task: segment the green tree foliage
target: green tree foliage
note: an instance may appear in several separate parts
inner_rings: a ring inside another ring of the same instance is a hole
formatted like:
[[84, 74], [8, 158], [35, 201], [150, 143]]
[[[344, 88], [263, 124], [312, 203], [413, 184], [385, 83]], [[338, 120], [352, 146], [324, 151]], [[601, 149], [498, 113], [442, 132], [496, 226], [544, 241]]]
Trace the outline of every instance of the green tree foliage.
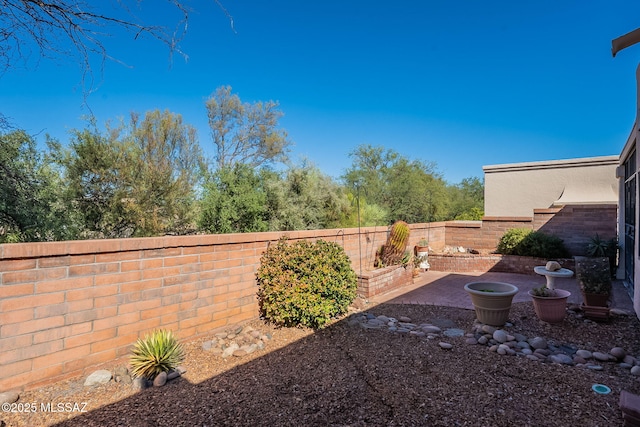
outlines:
[[275, 231], [332, 228], [341, 226], [341, 220], [350, 212], [350, 203], [343, 189], [330, 177], [322, 173], [316, 166], [305, 162], [298, 166], [291, 166], [284, 174], [284, 179], [273, 173], [266, 183], [268, 195], [267, 199], [269, 211], [269, 229]]
[[449, 186], [448, 190], [450, 202], [450, 208], [449, 217], [458, 220], [481, 220], [484, 212], [484, 185], [483, 181], [476, 177], [470, 177], [462, 180], [460, 184]]
[[97, 128], [74, 131], [70, 145], [60, 157], [65, 170], [68, 184], [67, 201], [82, 215], [85, 229], [79, 237], [121, 237], [158, 235], [170, 233], [182, 234], [194, 230], [195, 188], [200, 172], [202, 158], [194, 129], [182, 122], [181, 116], [168, 112], [153, 111], [146, 114], [141, 122], [137, 114], [132, 114], [129, 124], [107, 129], [106, 134], [102, 134]]
[[267, 196], [263, 186], [263, 180], [258, 172], [247, 165], [236, 164], [232, 166], [225, 166], [215, 171], [205, 182], [201, 204], [201, 214], [199, 222], [200, 229], [213, 233], [251, 232], [268, 231], [268, 211], [266, 202]]
[[357, 189], [353, 192], [348, 192], [347, 196], [350, 206], [344, 217], [339, 221], [341, 226], [349, 228], [354, 228], [359, 226], [364, 227], [382, 225], [386, 225], [389, 214], [383, 207], [375, 204], [369, 204], [363, 196], [358, 197], [358, 191]]
[[546, 234], [540, 231], [534, 231], [530, 229], [520, 228], [508, 229], [500, 240], [496, 251], [501, 254], [537, 257], [550, 259], [555, 258], [564, 258], [569, 255], [568, 251], [564, 245], [564, 241], [556, 236]]
[[59, 192], [62, 187], [57, 172], [46, 155], [38, 151], [34, 139], [23, 130], [16, 130], [6, 133], [0, 133], [0, 203], [0, 243], [9, 242], [55, 240], [68, 238], [70, 230], [64, 220], [70, 217], [61, 213], [65, 211], [59, 202]]
[[360, 187], [360, 191], [369, 204], [375, 204], [388, 212], [386, 223], [401, 219], [409, 223], [435, 221], [446, 218], [448, 206], [445, 181], [435, 170], [435, 165], [416, 160], [410, 160], [393, 150], [367, 145], [360, 145], [350, 154], [353, 159], [352, 165], [343, 176], [346, 185], [351, 188]]
[[215, 160], [218, 168], [228, 167], [238, 163], [246, 164], [254, 168], [277, 162], [282, 162], [286, 160], [290, 144], [285, 131], [278, 129], [278, 121], [284, 115], [278, 108], [278, 103], [273, 101], [250, 103], [243, 103], [236, 94], [232, 94], [230, 85], [218, 88], [205, 102], [212, 139], [216, 149]]
[[183, 123], [181, 115], [165, 111], [155, 110], [147, 113], [141, 122], [137, 114], [132, 114], [130, 128], [130, 140], [128, 144], [131, 148], [133, 162], [128, 165], [132, 180], [129, 208], [135, 213], [136, 235], [146, 236], [167, 233], [183, 234], [192, 231], [195, 223], [195, 186], [199, 182], [203, 160], [195, 129], [191, 126]]

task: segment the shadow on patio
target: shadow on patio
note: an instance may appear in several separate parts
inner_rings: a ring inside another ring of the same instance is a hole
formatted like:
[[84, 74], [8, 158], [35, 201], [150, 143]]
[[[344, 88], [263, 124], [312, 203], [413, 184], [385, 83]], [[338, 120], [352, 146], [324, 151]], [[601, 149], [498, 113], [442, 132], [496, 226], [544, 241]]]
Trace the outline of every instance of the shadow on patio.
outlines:
[[[347, 318], [328, 327], [222, 372], [218, 372], [202, 382], [192, 383], [183, 377], [160, 388], [151, 388], [125, 399], [63, 422], [57, 426], [299, 426], [478, 425], [510, 426], [515, 425], [601, 425], [604, 420], [615, 423], [622, 421], [617, 401], [621, 388], [638, 393], [640, 386], [635, 378], [627, 373], [618, 375], [615, 368], [594, 371], [497, 355], [483, 346], [466, 346], [464, 337], [429, 339], [352, 326]], [[541, 277], [498, 273], [488, 273], [475, 275], [428, 272], [408, 291], [382, 297], [368, 308], [368, 312], [395, 317], [408, 316], [417, 324], [446, 318], [452, 326], [471, 332], [475, 316], [463, 294], [464, 283], [475, 280], [495, 280], [513, 282], [523, 290], [545, 282]], [[599, 326], [604, 345], [613, 345], [621, 335], [638, 344], [638, 320], [632, 316]], [[525, 318], [538, 328], [546, 328], [535, 317], [530, 303], [514, 304], [516, 329]], [[595, 395], [590, 388], [593, 383], [606, 383], [616, 392], [606, 396]], [[568, 322], [561, 327], [573, 331], [585, 327], [584, 322]], [[452, 350], [444, 350], [437, 345], [440, 339], [454, 344]], [[215, 357], [201, 350], [196, 357]], [[557, 285], [568, 289], [570, 281]]]

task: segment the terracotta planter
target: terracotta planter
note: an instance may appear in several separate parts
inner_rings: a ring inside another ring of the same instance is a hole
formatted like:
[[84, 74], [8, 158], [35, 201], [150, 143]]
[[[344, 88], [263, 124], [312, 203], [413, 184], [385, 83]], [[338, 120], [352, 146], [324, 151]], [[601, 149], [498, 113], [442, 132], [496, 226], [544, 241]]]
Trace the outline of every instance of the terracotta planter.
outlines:
[[572, 294], [565, 290], [559, 289], [555, 289], [556, 296], [550, 297], [543, 297], [534, 295], [530, 290], [528, 294], [532, 297], [535, 311], [540, 320], [550, 323], [558, 323], [564, 320], [566, 313], [567, 298]]
[[494, 326], [502, 326], [507, 322], [512, 302], [514, 295], [518, 292], [518, 288], [512, 284], [499, 282], [473, 282], [465, 285], [464, 288], [470, 295], [478, 320], [482, 323]]
[[588, 306], [599, 307], [608, 307], [608, 303], [610, 295], [608, 294], [601, 294], [583, 293], [584, 305]]

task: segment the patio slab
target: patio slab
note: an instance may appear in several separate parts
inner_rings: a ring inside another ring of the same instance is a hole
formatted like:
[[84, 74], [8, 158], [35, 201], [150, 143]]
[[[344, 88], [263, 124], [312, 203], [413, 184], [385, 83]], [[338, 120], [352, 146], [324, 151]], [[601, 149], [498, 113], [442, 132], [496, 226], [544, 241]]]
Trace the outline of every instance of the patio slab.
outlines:
[[[473, 309], [470, 297], [464, 289], [465, 284], [476, 281], [494, 281], [510, 283], [518, 287], [519, 291], [514, 297], [513, 302], [527, 302], [532, 300], [527, 291], [545, 285], [546, 281], [543, 276], [495, 272], [466, 272], [462, 273], [435, 271], [428, 271], [420, 274], [411, 285], [369, 298], [369, 302], [375, 304], [383, 303], [406, 304], [420, 304], [446, 306], [468, 309]], [[633, 303], [621, 281], [613, 281], [613, 289], [612, 308], [623, 309], [633, 314]], [[582, 297], [575, 277], [572, 278], [557, 278], [555, 284], [556, 289], [563, 289], [571, 292], [568, 303], [582, 304]]]

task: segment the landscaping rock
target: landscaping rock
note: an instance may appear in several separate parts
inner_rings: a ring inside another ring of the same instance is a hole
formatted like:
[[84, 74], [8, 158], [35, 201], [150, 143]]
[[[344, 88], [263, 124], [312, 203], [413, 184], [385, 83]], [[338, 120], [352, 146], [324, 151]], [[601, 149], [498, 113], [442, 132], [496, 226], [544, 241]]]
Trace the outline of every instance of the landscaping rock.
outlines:
[[0, 393], [0, 404], [10, 404], [16, 402], [19, 398], [19, 393], [10, 391], [11, 392], [6, 392]]
[[112, 378], [112, 373], [107, 370], [97, 370], [88, 376], [84, 384], [86, 386], [95, 386], [95, 385], [108, 383]]
[[167, 376], [168, 378], [167, 372], [160, 372], [155, 378], [153, 382], [153, 386], [156, 387], [160, 387], [165, 385], [167, 381]]

